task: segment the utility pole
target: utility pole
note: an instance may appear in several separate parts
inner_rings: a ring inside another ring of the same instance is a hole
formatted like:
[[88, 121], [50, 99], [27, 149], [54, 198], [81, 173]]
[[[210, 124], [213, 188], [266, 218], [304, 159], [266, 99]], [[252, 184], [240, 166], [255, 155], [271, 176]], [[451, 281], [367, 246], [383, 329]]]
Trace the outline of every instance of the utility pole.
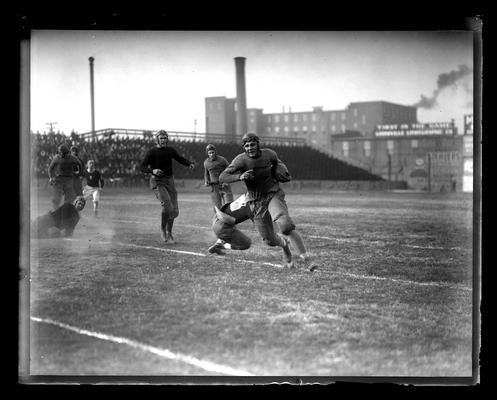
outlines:
[[45, 124], [47, 125], [51, 128], [49, 128], [49, 133], [54, 133], [53, 127], [58, 123], [56, 122], [49, 122]]
[[90, 73], [90, 86], [91, 108], [91, 128], [92, 138], [94, 138], [95, 132], [95, 122], [94, 101], [94, 67], [93, 65], [94, 61], [94, 57], [89, 57]]

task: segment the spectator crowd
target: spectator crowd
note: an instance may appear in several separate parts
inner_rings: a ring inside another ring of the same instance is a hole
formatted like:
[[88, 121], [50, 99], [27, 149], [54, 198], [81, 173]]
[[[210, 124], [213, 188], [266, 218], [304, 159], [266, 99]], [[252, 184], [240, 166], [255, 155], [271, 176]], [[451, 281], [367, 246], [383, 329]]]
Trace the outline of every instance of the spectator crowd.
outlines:
[[[47, 134], [31, 133], [31, 166], [32, 177], [48, 181], [48, 167], [60, 144], [79, 147], [79, 156], [86, 162], [90, 159], [94, 160], [97, 167], [110, 186], [139, 186], [148, 184], [146, 178], [140, 170], [140, 164], [147, 150], [155, 146], [154, 137], [142, 136], [123, 136], [112, 135], [90, 139], [81, 137], [74, 133], [69, 136], [64, 134], [51, 132]], [[275, 150], [291, 172], [294, 180], [378, 180], [379, 178], [362, 169], [350, 165], [307, 147], [291, 147], [280, 145], [266, 146]], [[201, 167], [206, 157], [205, 148], [207, 142], [187, 141], [174, 140], [170, 144], [187, 159], [194, 160], [197, 165]], [[238, 154], [242, 152], [241, 146], [233, 143], [216, 143], [217, 151], [230, 161]], [[194, 179], [203, 180], [204, 169], [200, 167], [193, 170], [182, 168], [175, 169], [174, 174], [176, 179]]]

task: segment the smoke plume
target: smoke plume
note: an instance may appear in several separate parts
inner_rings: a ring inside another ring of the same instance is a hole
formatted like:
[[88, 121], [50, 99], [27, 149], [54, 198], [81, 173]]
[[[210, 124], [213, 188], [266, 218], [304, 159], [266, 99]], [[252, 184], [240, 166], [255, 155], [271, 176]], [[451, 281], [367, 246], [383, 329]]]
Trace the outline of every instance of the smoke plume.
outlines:
[[[437, 99], [440, 93], [446, 88], [451, 86], [453, 87], [457, 87], [457, 81], [471, 73], [472, 69], [465, 65], [459, 65], [457, 70], [452, 70], [447, 73], [443, 73], [438, 76], [437, 84], [437, 88], [432, 93], [431, 98], [421, 94], [421, 99], [417, 103], [413, 104], [413, 107], [423, 108], [426, 109], [430, 109], [437, 105]], [[469, 93], [470, 89], [467, 85], [463, 84], [464, 90]]]

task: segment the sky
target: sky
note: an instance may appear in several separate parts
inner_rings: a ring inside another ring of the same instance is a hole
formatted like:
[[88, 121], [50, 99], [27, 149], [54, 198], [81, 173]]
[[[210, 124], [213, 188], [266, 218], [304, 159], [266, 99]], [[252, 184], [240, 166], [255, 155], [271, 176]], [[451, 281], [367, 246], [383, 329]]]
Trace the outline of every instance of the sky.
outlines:
[[235, 57], [245, 57], [246, 94], [247, 108], [261, 108], [264, 113], [295, 112], [311, 111], [314, 106], [321, 106], [325, 110], [344, 110], [351, 102], [372, 101], [386, 101], [406, 105], [418, 105], [418, 122], [446, 122], [453, 119], [462, 133], [463, 115], [473, 113], [473, 31], [467, 31], [342, 31], [110, 31], [36, 30], [32, 32], [30, 47], [30, 117], [31, 131], [47, 132], [51, 125], [55, 131], [84, 133], [91, 130], [91, 108], [89, 56], [94, 58], [95, 130], [110, 128], [205, 132], [205, 98], [217, 96], [236, 97]]

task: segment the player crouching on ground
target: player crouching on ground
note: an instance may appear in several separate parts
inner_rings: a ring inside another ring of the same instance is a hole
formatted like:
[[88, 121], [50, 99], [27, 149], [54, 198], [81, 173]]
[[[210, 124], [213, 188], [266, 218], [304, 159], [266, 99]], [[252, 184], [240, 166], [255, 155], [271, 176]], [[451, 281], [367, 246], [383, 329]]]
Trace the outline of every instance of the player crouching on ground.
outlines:
[[[250, 207], [246, 200], [246, 196], [242, 195], [234, 201], [226, 204], [220, 209], [215, 207], [216, 213], [213, 219], [213, 223], [212, 228], [218, 239], [208, 250], [211, 254], [225, 255], [224, 249], [241, 250], [247, 250], [251, 245], [251, 239], [238, 229], [236, 225], [249, 219], [253, 220], [253, 215]], [[277, 243], [283, 248], [284, 256], [284, 265], [289, 268], [293, 268], [292, 256], [288, 242], [282, 238]]]
[[73, 203], [64, 203], [54, 211], [50, 211], [46, 214], [39, 217], [34, 221], [32, 223], [32, 235], [39, 238], [64, 237], [69, 237], [73, 235], [74, 230], [80, 219], [80, 212], [85, 206], [86, 202], [83, 196], [77, 196]]

